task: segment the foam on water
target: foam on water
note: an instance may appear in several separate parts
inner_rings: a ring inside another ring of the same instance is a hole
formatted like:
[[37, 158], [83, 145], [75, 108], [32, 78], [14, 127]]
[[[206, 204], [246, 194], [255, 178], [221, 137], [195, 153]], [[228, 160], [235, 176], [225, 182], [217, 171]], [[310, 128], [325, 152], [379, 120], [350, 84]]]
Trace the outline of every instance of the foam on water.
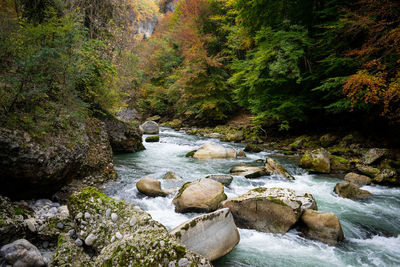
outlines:
[[[168, 171], [173, 171], [185, 179], [182, 181], [162, 181], [162, 188], [178, 188], [188, 181], [192, 181], [210, 174], [228, 174], [231, 167], [235, 164], [243, 162], [261, 166], [256, 160], [270, 156], [285, 166], [297, 180], [289, 181], [275, 176], [252, 179], [236, 176], [229, 188], [224, 188], [228, 198], [235, 197], [259, 186], [270, 187], [289, 188], [300, 191], [310, 192], [315, 197], [320, 211], [334, 212], [340, 219], [346, 240], [337, 247], [329, 246], [322, 243], [302, 238], [293, 230], [284, 235], [263, 233], [252, 230], [240, 229], [241, 241], [231, 253], [215, 262], [215, 266], [400, 266], [400, 189], [381, 186], [366, 186], [362, 188], [374, 194], [371, 198], [356, 201], [339, 197], [332, 191], [335, 185], [342, 178], [323, 175], [310, 175], [296, 165], [296, 160], [272, 152], [248, 153], [246, 159], [227, 159], [203, 161], [185, 157], [186, 153], [196, 149], [204, 143], [220, 144], [220, 140], [190, 136], [170, 129], [162, 128], [160, 143], [144, 143], [147, 150], [132, 154], [119, 155], [115, 157], [115, 165], [120, 178], [116, 181], [108, 184], [105, 191], [110, 195], [133, 203], [150, 213], [153, 217], [170, 229], [199, 214], [179, 214], [174, 212], [172, 196], [165, 198], [153, 198], [145, 197], [138, 192], [135, 185], [140, 178], [147, 176], [159, 179]], [[224, 143], [223, 145], [237, 149], [243, 149], [243, 144]]]

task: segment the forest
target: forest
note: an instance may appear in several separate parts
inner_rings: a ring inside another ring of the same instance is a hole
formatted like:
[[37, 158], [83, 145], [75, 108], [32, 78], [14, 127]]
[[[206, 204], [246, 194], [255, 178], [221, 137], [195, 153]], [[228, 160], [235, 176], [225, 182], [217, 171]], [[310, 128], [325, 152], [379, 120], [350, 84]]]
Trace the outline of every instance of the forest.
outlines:
[[[157, 115], [171, 119], [178, 118], [190, 125], [215, 125], [225, 123], [234, 113], [249, 112], [256, 127], [282, 132], [304, 128], [345, 127], [364, 127], [373, 124], [397, 127], [400, 119], [400, 27], [400, 10], [398, 1], [390, 0], [379, 1], [369, 0], [344, 1], [336, 0], [271, 1], [209, 0], [162, 1], [158, 3], [149, 0], [65, 1], [53, 0], [17, 1], [7, 0], [1, 2], [1, 48], [0, 85], [1, 123], [39, 133], [61, 129], [96, 108], [105, 109], [113, 113], [127, 106], [131, 106], [148, 115]], [[154, 22], [155, 29], [150, 38], [140, 33], [137, 26]], [[177, 5], [172, 13], [166, 9], [167, 4]], [[64, 120], [64, 115], [73, 119]]]

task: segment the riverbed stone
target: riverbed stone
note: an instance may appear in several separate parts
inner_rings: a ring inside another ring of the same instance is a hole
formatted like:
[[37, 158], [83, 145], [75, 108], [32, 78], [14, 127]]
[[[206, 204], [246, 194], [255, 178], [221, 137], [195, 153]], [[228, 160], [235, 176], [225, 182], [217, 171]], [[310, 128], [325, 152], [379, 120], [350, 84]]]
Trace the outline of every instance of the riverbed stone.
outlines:
[[272, 175], [276, 175], [281, 176], [289, 180], [295, 180], [295, 179], [282, 165], [278, 163], [274, 160], [270, 158], [267, 158], [266, 161], [265, 166], [265, 170], [267, 174]]
[[157, 123], [153, 121], [146, 121], [146, 122], [139, 126], [139, 128], [143, 134], [158, 134], [159, 132], [159, 127]]
[[180, 181], [184, 179], [175, 173], [175, 172], [170, 171], [166, 173], [162, 178], [164, 180], [175, 180]]
[[371, 184], [372, 180], [372, 179], [367, 176], [355, 173], [348, 173], [344, 178], [344, 180], [352, 183], [358, 186], [362, 186]]
[[342, 228], [339, 220], [337, 216], [333, 213], [321, 212], [309, 209], [304, 211], [303, 215], [301, 217], [301, 221], [304, 226], [303, 232], [307, 238], [320, 241], [330, 245], [335, 245], [344, 239]]
[[17, 267], [39, 267], [46, 266], [43, 258], [38, 248], [33, 245], [28, 241], [24, 239], [19, 239], [7, 245], [3, 246], [0, 250], [0, 258], [3, 258], [7, 263]]
[[363, 155], [362, 162], [367, 165], [368, 165], [372, 164], [376, 162], [380, 159], [387, 155], [388, 151], [387, 149], [379, 148], [371, 148]]
[[177, 195], [173, 200], [173, 204], [175, 205], [175, 211], [180, 213], [193, 212], [206, 212], [215, 211], [218, 207], [219, 203], [227, 198], [224, 192], [224, 187], [222, 183], [213, 180], [211, 179], [203, 178], [198, 180], [184, 184], [179, 191]]
[[240, 165], [242, 166], [235, 166], [232, 168], [230, 170], [231, 175], [238, 176], [243, 176], [250, 179], [252, 178], [256, 178], [266, 175], [265, 169], [257, 167], [244, 165]]
[[315, 173], [330, 173], [331, 169], [330, 158], [329, 159], [330, 154], [326, 149], [322, 148], [309, 152], [306, 152], [303, 156], [300, 161], [300, 166], [307, 169], [312, 172]]
[[344, 198], [355, 199], [359, 199], [371, 196], [371, 193], [365, 190], [360, 189], [356, 186], [353, 184], [349, 182], [342, 182], [335, 185], [334, 192], [339, 196]]
[[209, 179], [211, 179], [217, 181], [221, 183], [225, 186], [229, 186], [233, 180], [233, 176], [229, 175], [209, 175], [205, 177]]
[[[52, 266], [72, 266], [80, 266], [79, 259], [82, 259], [84, 266], [159, 266], [157, 265], [167, 266], [172, 262], [178, 262], [182, 259], [187, 259], [190, 265], [199, 266], [211, 266], [208, 260], [201, 256], [195, 253], [190, 251], [170, 237], [165, 227], [152, 219], [150, 215], [131, 204], [124, 201], [119, 201], [108, 197], [103, 193], [91, 187], [87, 187], [73, 194], [70, 198], [68, 205], [69, 210], [77, 231], [78, 238], [84, 240], [92, 234], [96, 236], [92, 244], [84, 250], [74, 244], [69, 235], [61, 235], [55, 256], [52, 262]], [[85, 226], [81, 223], [84, 218], [77, 218], [76, 214], [87, 212], [97, 215], [91, 217]], [[117, 224], [110, 218], [105, 216], [107, 209], [111, 209], [111, 214], [115, 213], [119, 217]], [[87, 258], [88, 253], [91, 249], [97, 256]], [[122, 239], [116, 238], [118, 232], [121, 235]], [[85, 231], [81, 231], [81, 225], [83, 225]], [[130, 223], [135, 216], [135, 223]], [[79, 262], [77, 265], [72, 264]]]
[[199, 159], [216, 159], [231, 158], [235, 158], [237, 157], [237, 153], [234, 149], [230, 148], [227, 148], [221, 145], [211, 144], [204, 144], [194, 153], [193, 157]]
[[170, 235], [176, 239], [181, 244], [193, 251], [205, 257], [211, 261], [215, 260], [229, 253], [239, 243], [240, 237], [238, 230], [233, 219], [233, 217], [229, 209], [225, 208], [226, 209], [221, 209], [214, 212], [199, 216], [187, 221], [170, 231]]
[[247, 152], [258, 153], [262, 151], [263, 151], [263, 147], [259, 145], [255, 144], [247, 143], [249, 144], [246, 144], [244, 151]]
[[147, 196], [154, 197], [163, 197], [169, 195], [161, 189], [161, 185], [160, 181], [157, 180], [149, 177], [145, 177], [141, 179], [135, 184], [138, 190], [138, 191]]
[[309, 209], [317, 209], [317, 205], [313, 196], [308, 193], [282, 188], [267, 188], [262, 187], [251, 190], [245, 194], [235, 198], [227, 200], [221, 203], [221, 207], [230, 209], [234, 218], [236, 225], [241, 228], [254, 229], [263, 232], [278, 233], [283, 234], [290, 230], [298, 221], [304, 210]]

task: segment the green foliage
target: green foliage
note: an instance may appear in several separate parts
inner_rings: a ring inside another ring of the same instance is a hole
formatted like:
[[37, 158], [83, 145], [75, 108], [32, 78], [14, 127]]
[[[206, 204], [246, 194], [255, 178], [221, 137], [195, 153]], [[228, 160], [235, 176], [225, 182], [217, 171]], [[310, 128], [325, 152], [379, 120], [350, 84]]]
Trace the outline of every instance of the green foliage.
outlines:
[[240, 105], [247, 107], [256, 115], [255, 121], [261, 123], [269, 119], [274, 119], [281, 122], [282, 129], [288, 128], [288, 121], [296, 120], [301, 121], [306, 119], [303, 109], [307, 106], [307, 100], [302, 94], [302, 90], [300, 84], [302, 80], [302, 76], [300, 64], [305, 54], [305, 50], [310, 44], [307, 36], [307, 32], [302, 26], [290, 26], [285, 30], [276, 31], [269, 27], [261, 29], [256, 35], [256, 47], [248, 53], [244, 60], [237, 59], [233, 63], [232, 68], [235, 72], [229, 81], [235, 86], [236, 97]]

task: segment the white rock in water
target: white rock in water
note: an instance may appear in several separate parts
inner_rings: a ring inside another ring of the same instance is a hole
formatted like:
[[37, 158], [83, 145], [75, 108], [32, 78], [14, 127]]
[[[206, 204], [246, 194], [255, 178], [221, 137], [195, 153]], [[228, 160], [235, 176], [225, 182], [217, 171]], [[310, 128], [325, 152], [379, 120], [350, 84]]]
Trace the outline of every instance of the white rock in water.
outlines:
[[89, 246], [93, 245], [95, 240], [98, 238], [93, 234], [91, 233], [85, 240], [85, 244]]

